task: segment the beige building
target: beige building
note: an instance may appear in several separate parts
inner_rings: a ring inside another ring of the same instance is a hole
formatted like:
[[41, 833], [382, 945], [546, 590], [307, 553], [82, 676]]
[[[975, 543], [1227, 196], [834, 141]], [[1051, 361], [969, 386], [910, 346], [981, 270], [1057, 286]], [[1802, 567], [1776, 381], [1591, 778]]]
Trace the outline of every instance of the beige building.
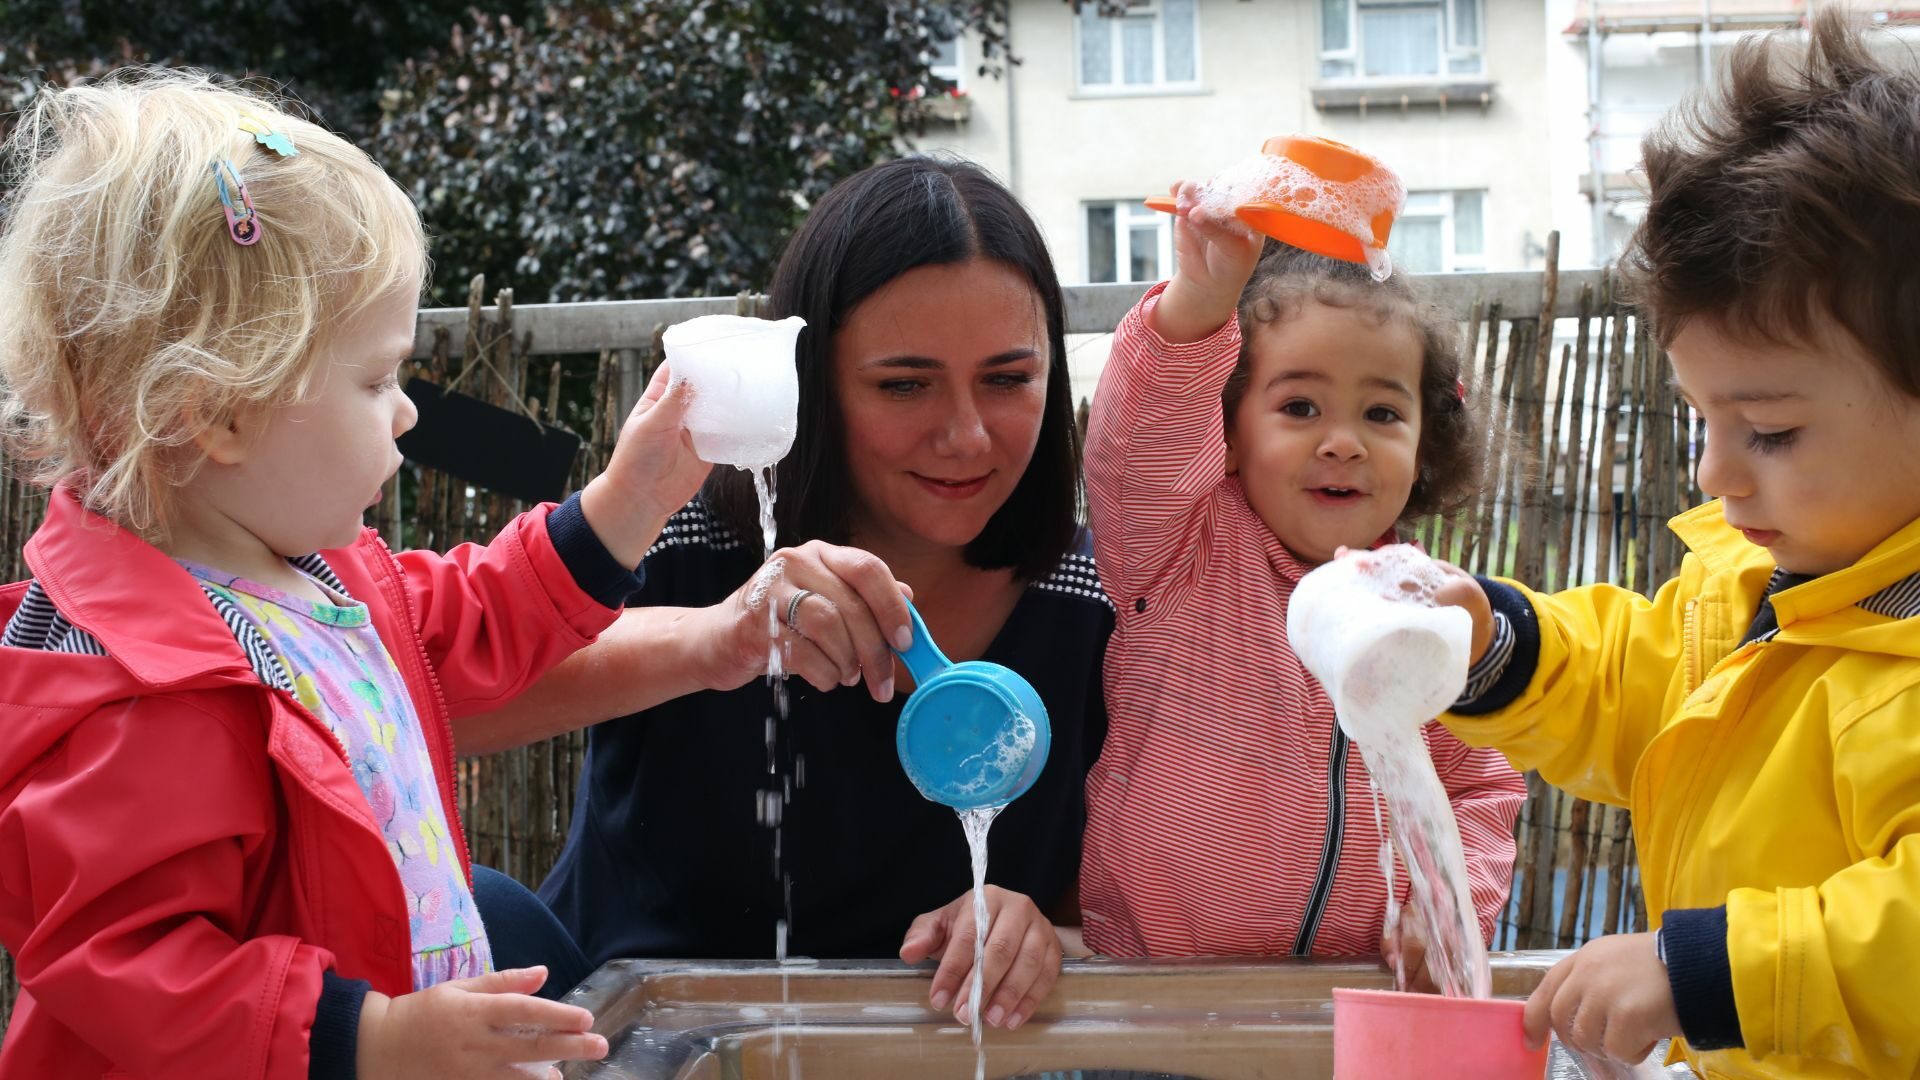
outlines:
[[[1023, 62], [997, 78], [974, 75], [980, 61], [977, 41], [954, 42], [940, 61], [965, 94], [936, 104], [947, 118], [933, 123], [916, 145], [965, 155], [1006, 180], [1039, 220], [1064, 283], [1155, 282], [1172, 274], [1170, 218], [1140, 205], [1179, 178], [1204, 178], [1256, 151], [1268, 136], [1293, 132], [1328, 136], [1384, 159], [1405, 180], [1410, 196], [1391, 243], [1397, 266], [1417, 272], [1539, 269], [1553, 219], [1549, 168], [1548, 25], [1543, 0], [1128, 0], [1124, 16], [1101, 17], [1093, 0], [1010, 0], [1011, 47]], [[1090, 397], [1109, 351], [1105, 335], [1070, 339], [1074, 397]]]
[[1404, 176], [1411, 198], [1393, 237], [1397, 262], [1418, 272], [1538, 268], [1551, 220], [1546, 81], [1548, 25], [1542, 0], [1134, 0], [1120, 17], [1100, 17], [1092, 0], [1076, 8], [1062, 0], [1011, 0], [1012, 49], [1024, 61], [998, 78], [976, 76], [978, 42], [961, 41], [943, 58], [961, 78], [965, 99], [941, 104], [954, 119], [936, 122], [917, 143], [971, 157], [1006, 180], [1039, 218], [1065, 282], [1153, 281], [1171, 273], [1169, 218], [1139, 205], [1181, 177], [1203, 178], [1256, 150], [1269, 135], [1298, 132], [1331, 136], [1381, 157]]

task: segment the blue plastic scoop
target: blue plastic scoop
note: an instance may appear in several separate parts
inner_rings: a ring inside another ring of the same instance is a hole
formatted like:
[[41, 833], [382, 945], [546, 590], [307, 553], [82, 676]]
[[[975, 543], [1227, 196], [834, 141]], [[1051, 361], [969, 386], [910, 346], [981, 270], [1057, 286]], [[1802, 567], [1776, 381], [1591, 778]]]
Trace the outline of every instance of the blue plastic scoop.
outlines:
[[1032, 685], [1006, 666], [980, 660], [952, 664], [934, 643], [917, 610], [909, 603], [913, 634], [912, 647], [898, 652], [917, 683], [901, 714], [896, 733], [897, 752], [908, 778], [926, 799], [960, 810], [1003, 805], [1027, 791], [1040, 775], [1050, 749], [1050, 728], [1045, 708]]

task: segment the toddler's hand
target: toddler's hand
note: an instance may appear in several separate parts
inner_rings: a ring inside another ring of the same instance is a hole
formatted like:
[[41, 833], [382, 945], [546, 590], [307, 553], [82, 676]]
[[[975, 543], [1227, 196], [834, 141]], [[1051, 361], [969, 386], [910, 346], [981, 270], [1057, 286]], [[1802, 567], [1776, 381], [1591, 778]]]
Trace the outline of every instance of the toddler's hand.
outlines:
[[682, 426], [691, 397], [691, 384], [676, 385], [669, 393], [669, 371], [664, 363], [654, 373], [645, 393], [627, 418], [606, 467], [582, 492], [582, 511], [597, 536], [615, 558], [625, 566], [637, 567], [669, 516], [691, 499], [713, 467], [695, 454], [690, 435]]
[[1201, 186], [1193, 181], [1181, 181], [1171, 187], [1177, 203], [1174, 227], [1176, 273], [1153, 311], [1154, 330], [1174, 344], [1201, 340], [1236, 316], [1240, 296], [1251, 276], [1264, 244], [1264, 238], [1229, 214], [1216, 215], [1200, 202]]
[[[369, 992], [361, 1012], [357, 1050], [357, 1075], [364, 1080], [410, 1080], [419, 1076], [441, 1080], [474, 1080], [514, 1076], [513, 1067], [522, 1063], [601, 1059], [609, 1052], [605, 1038], [589, 1031], [594, 1018], [586, 1009], [528, 996], [546, 981], [544, 967], [495, 972], [475, 978], [453, 981], [395, 998]], [[545, 1075], [558, 1080], [558, 1071], [548, 1067]]]
[[[985, 889], [991, 924], [985, 947], [981, 1005], [987, 1025], [1015, 1029], [1025, 1023], [1057, 982], [1062, 960], [1062, 945], [1050, 922], [1028, 896], [990, 885]], [[967, 1007], [971, 992], [975, 934], [973, 894], [971, 890], [948, 905], [918, 917], [908, 931], [900, 951], [901, 960], [914, 964], [940, 951], [943, 955], [930, 989], [930, 1002], [936, 1010], [945, 1010], [951, 1002], [956, 1020], [971, 1023]]]
[[1447, 575], [1447, 581], [1436, 590], [1435, 603], [1441, 606], [1455, 606], [1467, 611], [1472, 620], [1470, 663], [1478, 663], [1485, 654], [1492, 641], [1494, 626], [1491, 605], [1484, 590], [1477, 579], [1458, 567], [1441, 560], [1434, 561]]
[[[1443, 560], [1433, 559], [1434, 563], [1448, 578], [1435, 592], [1434, 599], [1437, 606], [1453, 606], [1463, 608], [1471, 617], [1470, 663], [1478, 663], [1491, 644], [1494, 626], [1491, 604], [1478, 580], [1460, 568]], [[1369, 551], [1338, 546], [1334, 558], [1368, 560]], [[1370, 565], [1363, 561], [1359, 565], [1364, 568]]]
[[1553, 967], [1527, 1002], [1524, 1022], [1528, 1046], [1536, 1048], [1544, 1043], [1550, 1030], [1571, 1048], [1623, 1062], [1642, 1062], [1660, 1039], [1681, 1034], [1666, 969], [1657, 956], [1654, 933], [1608, 935], [1591, 942]]
[[1428, 941], [1423, 918], [1415, 905], [1409, 903], [1403, 907], [1392, 934], [1383, 929], [1381, 947], [1383, 965], [1395, 974], [1395, 989], [1418, 993], [1440, 993], [1439, 989], [1427, 967]]

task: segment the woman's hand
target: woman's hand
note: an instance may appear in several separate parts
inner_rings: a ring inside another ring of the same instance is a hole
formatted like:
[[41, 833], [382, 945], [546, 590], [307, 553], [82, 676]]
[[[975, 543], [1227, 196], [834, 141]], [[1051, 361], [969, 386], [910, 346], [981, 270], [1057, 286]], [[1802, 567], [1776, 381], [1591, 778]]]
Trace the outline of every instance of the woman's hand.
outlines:
[[784, 670], [823, 692], [864, 682], [875, 701], [890, 701], [894, 690], [894, 647], [908, 648], [912, 637], [906, 599], [912, 593], [878, 557], [858, 549], [814, 541], [776, 551], [755, 575], [726, 600], [699, 613], [700, 630], [709, 645], [702, 683], [715, 690], [733, 689], [766, 672], [770, 637], [778, 632]]
[[[1028, 896], [989, 885], [985, 891], [990, 923], [984, 953], [981, 1005], [985, 1022], [994, 1027], [1018, 1028], [1029, 1019], [1058, 979], [1062, 960], [1062, 944], [1051, 923]], [[930, 1002], [937, 1011], [951, 1007], [957, 1020], [968, 1024], [976, 932], [972, 890], [954, 901], [915, 919], [899, 950], [902, 961], [915, 964], [939, 952], [942, 958], [930, 987]]]

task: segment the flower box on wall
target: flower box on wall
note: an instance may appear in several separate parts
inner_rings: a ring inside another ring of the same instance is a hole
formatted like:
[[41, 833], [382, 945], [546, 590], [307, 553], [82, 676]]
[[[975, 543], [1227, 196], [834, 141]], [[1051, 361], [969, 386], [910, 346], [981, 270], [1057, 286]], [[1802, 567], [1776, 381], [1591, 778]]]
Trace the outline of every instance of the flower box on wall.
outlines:
[[930, 95], [925, 103], [928, 116], [933, 120], [957, 124], [966, 122], [970, 116], [971, 98], [963, 93]]

